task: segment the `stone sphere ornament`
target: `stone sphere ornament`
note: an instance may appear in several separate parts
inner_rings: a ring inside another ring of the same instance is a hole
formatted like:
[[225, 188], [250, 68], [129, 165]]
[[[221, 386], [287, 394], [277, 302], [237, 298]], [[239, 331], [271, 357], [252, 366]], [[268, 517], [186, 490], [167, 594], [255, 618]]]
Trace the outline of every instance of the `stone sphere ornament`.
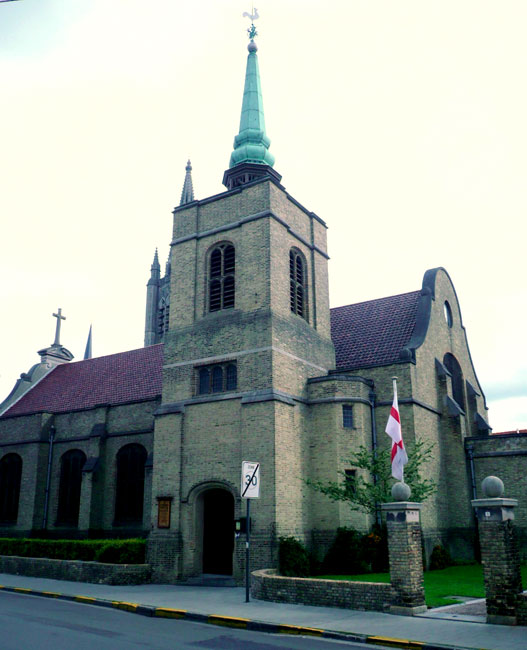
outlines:
[[498, 498], [502, 496], [504, 492], [504, 485], [502, 481], [499, 477], [493, 476], [487, 476], [482, 482], [481, 486], [484, 493], [486, 497], [491, 498]]
[[391, 492], [393, 499], [397, 502], [401, 502], [408, 501], [411, 494], [411, 490], [409, 486], [405, 483], [401, 482], [396, 482], [392, 487]]

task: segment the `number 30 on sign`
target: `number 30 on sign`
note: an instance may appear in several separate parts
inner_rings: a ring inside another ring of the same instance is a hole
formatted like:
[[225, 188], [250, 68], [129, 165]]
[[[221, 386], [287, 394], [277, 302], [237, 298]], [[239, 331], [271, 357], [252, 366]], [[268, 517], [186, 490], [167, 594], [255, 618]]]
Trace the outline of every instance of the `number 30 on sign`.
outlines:
[[242, 498], [259, 498], [260, 484], [260, 465], [258, 462], [242, 461], [242, 468], [241, 493]]

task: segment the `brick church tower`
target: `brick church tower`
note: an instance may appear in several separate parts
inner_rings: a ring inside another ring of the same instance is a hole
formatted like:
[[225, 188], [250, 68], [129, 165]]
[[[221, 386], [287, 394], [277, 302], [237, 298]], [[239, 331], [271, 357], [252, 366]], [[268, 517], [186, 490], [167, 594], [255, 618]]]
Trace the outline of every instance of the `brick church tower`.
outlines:
[[[239, 579], [243, 574], [242, 538], [233, 554], [234, 520], [243, 516], [240, 488], [242, 460], [261, 462], [261, 497], [253, 506], [254, 566], [274, 566], [270, 544], [279, 533], [303, 536], [309, 525], [302, 479], [303, 464], [309, 452], [309, 419], [305, 402], [308, 378], [326, 374], [336, 364], [330, 330], [325, 222], [290, 196], [280, 182], [266, 136], [256, 45], [251, 32], [239, 133], [223, 181], [228, 191], [208, 198], [184, 203], [174, 210], [173, 238], [171, 243], [170, 324], [164, 339], [163, 395], [155, 422], [152, 520], [154, 528], [149, 537], [150, 559], [159, 580], [175, 580], [204, 573], [233, 575]], [[170, 500], [170, 528], [155, 528], [160, 500]]]

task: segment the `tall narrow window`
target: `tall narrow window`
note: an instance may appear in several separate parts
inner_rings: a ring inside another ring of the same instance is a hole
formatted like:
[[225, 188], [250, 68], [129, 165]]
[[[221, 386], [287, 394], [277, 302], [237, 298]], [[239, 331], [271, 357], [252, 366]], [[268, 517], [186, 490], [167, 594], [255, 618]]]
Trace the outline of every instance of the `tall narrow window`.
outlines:
[[136, 525], [142, 523], [143, 511], [144, 483], [145, 465], [147, 453], [142, 445], [133, 443], [124, 446], [119, 451], [116, 458], [117, 471], [116, 486], [115, 520], [117, 524], [131, 524]]
[[357, 487], [357, 474], [356, 470], [352, 469], [347, 469], [344, 471], [345, 475], [345, 481], [344, 485], [346, 492], [350, 495], [355, 495]]
[[0, 523], [17, 523], [20, 490], [22, 467], [22, 459], [18, 454], [12, 453], [4, 456], [0, 461]]
[[57, 524], [64, 524], [74, 526], [78, 526], [78, 522], [80, 503], [82, 476], [82, 468], [86, 460], [85, 454], [79, 450], [71, 450], [63, 454], [61, 461], [61, 467], [59, 487], [59, 495], [57, 519]]
[[291, 248], [289, 264], [290, 272], [290, 307], [292, 312], [307, 320], [306, 287], [306, 274], [304, 261], [299, 251]]
[[443, 363], [447, 369], [451, 374], [452, 388], [453, 398], [461, 409], [465, 411], [465, 405], [463, 385], [463, 377], [460, 365], [456, 358], [448, 352], [444, 357]]
[[353, 407], [350, 405], [342, 405], [342, 424], [344, 428], [353, 428]]
[[167, 332], [169, 328], [169, 324], [170, 306], [169, 301], [167, 297], [163, 297], [159, 303], [158, 312], [158, 335], [162, 337]]
[[213, 366], [212, 373], [212, 392], [221, 392], [224, 390], [223, 385], [223, 370], [222, 366]]
[[209, 270], [209, 311], [216, 311], [234, 307], [235, 301], [235, 248], [230, 244], [221, 244], [214, 248], [210, 255]]
[[231, 363], [227, 366], [226, 371], [226, 389], [227, 391], [236, 389], [237, 385], [237, 366]]

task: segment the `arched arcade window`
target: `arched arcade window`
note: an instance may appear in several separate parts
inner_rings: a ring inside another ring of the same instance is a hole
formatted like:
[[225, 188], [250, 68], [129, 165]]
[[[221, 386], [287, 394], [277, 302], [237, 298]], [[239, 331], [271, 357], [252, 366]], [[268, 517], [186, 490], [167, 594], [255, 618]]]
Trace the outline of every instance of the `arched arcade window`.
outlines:
[[71, 450], [64, 453], [61, 459], [61, 466], [59, 488], [59, 494], [57, 518], [57, 524], [64, 524], [74, 526], [78, 526], [78, 522], [80, 503], [82, 476], [82, 469], [86, 461], [86, 456], [81, 450]]
[[292, 312], [307, 320], [307, 302], [306, 279], [306, 272], [305, 263], [302, 254], [296, 249], [291, 249], [289, 257], [290, 283], [290, 307]]
[[146, 449], [141, 445], [134, 442], [121, 448], [116, 457], [116, 467], [117, 471], [116, 482], [115, 524], [141, 524], [143, 515], [143, 507], [145, 464], [147, 457]]
[[233, 245], [228, 243], [223, 243], [216, 246], [210, 254], [209, 263], [209, 310], [211, 312], [234, 307], [235, 303], [235, 250]]
[[451, 375], [453, 398], [461, 409], [465, 411], [465, 406], [462, 371], [459, 363], [455, 357], [448, 352], [444, 357], [443, 363]]
[[11, 453], [4, 456], [0, 461], [0, 523], [16, 523], [18, 516], [18, 511], [20, 490], [22, 467], [22, 458], [17, 454]]

